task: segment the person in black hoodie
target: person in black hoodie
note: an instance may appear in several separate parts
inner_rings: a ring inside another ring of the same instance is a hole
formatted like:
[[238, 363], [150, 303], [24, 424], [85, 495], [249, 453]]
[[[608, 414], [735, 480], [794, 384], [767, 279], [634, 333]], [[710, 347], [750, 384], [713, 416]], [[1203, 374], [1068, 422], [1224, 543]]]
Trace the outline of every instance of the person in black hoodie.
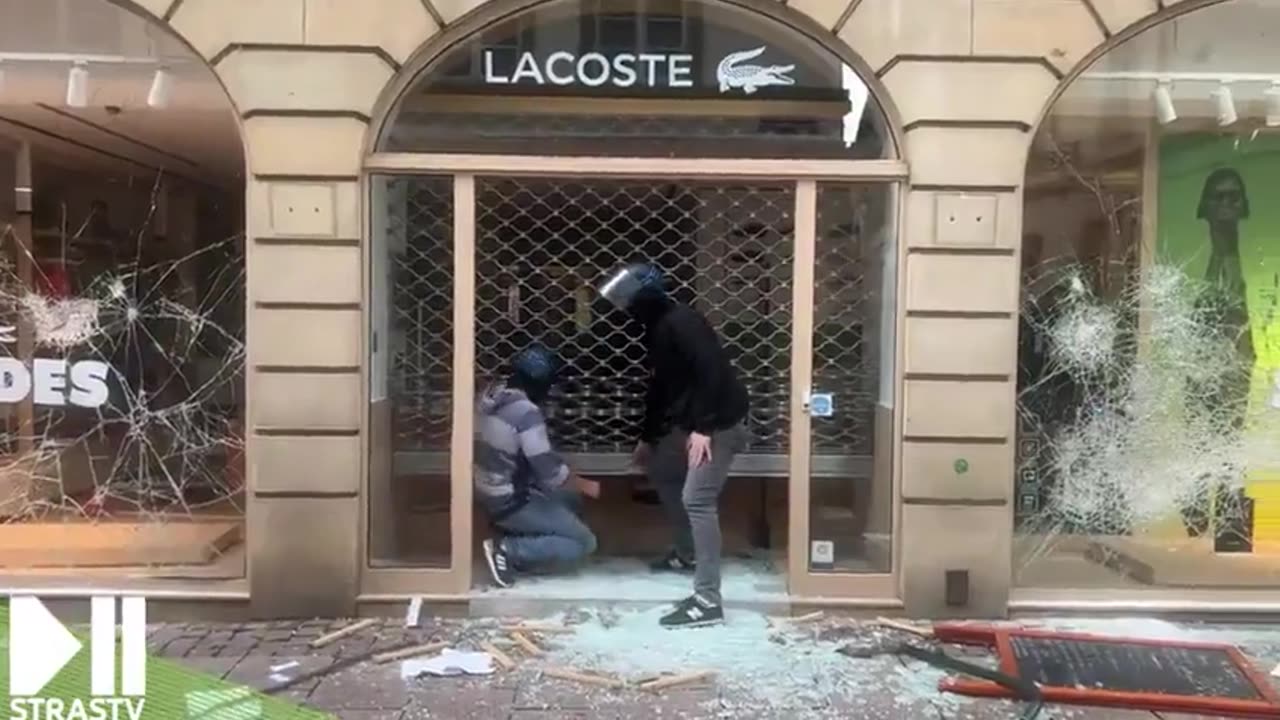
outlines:
[[601, 288], [600, 293], [616, 307], [627, 312], [644, 325], [650, 375], [640, 441], [635, 454], [636, 465], [645, 469], [660, 497], [675, 530], [674, 550], [651, 566], [656, 571], [694, 572], [694, 594], [682, 601], [660, 621], [664, 627], [688, 627], [714, 624], [723, 621], [720, 562], [721, 538], [718, 514], [719, 498], [735, 455], [746, 446], [749, 397], [714, 329], [698, 311], [672, 300], [665, 292], [660, 270], [643, 262], [618, 269]]

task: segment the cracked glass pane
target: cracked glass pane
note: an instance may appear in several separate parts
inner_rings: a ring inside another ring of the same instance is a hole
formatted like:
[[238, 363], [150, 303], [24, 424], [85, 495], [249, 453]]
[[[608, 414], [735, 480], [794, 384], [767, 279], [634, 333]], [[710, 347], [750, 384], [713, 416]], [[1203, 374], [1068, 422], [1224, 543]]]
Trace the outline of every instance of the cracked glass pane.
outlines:
[[[244, 577], [244, 470], [245, 272], [243, 151], [231, 103], [208, 65], [179, 40], [142, 15], [103, 0], [0, 0], [0, 16], [24, 20], [0, 27], [4, 90], [0, 97], [0, 570], [10, 574], [100, 578], [143, 577], [220, 580]], [[75, 77], [82, 87], [70, 87], [69, 65], [91, 55]]]
[[1280, 331], [1275, 312], [1280, 281], [1280, 209], [1260, 198], [1280, 180], [1280, 141], [1267, 129], [1276, 123], [1269, 94], [1280, 60], [1275, 44], [1252, 30], [1280, 22], [1280, 9], [1244, 2], [1201, 9], [1136, 36], [1097, 60], [1061, 96], [1036, 139], [1028, 167], [1022, 255], [1024, 277], [1019, 350], [1019, 413], [1015, 569], [1018, 584], [1041, 587], [1242, 589], [1280, 586]]
[[[0, 559], [8, 567], [52, 568], [74, 566], [179, 565], [178, 574], [240, 574], [243, 506], [244, 255], [235, 204], [219, 193], [190, 190], [182, 210], [173, 209], [167, 229], [156, 226], [159, 194], [179, 195], [160, 181], [115, 194], [80, 176], [62, 193], [41, 183], [37, 161], [36, 204], [30, 242], [23, 237], [29, 231], [11, 222], [3, 226], [4, 255], [0, 259], [0, 314], [5, 335], [0, 363], [0, 398], [5, 409], [0, 507], [9, 550]], [[76, 521], [93, 522], [80, 532], [64, 524]], [[94, 201], [77, 207], [77, 201], [92, 194]]]

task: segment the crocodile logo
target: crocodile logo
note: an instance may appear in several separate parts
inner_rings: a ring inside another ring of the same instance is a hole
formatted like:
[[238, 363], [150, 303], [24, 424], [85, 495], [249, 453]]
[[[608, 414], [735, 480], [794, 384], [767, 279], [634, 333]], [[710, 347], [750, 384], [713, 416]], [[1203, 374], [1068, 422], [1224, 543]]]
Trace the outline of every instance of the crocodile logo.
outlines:
[[759, 57], [766, 52], [766, 45], [752, 50], [731, 53], [723, 58], [716, 69], [720, 92], [724, 93], [733, 88], [741, 88], [746, 95], [752, 95], [760, 88], [770, 86], [790, 86], [796, 83], [788, 74], [795, 70], [796, 65], [747, 65], [741, 64]]

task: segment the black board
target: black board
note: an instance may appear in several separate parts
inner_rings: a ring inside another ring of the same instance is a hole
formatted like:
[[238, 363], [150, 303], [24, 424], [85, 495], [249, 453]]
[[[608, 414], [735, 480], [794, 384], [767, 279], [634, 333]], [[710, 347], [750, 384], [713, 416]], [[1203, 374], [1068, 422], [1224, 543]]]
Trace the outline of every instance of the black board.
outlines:
[[1066, 638], [1044, 638], [1012, 634], [1010, 639], [1020, 678], [1043, 685], [1088, 690], [1137, 693], [1154, 693], [1183, 696], [1227, 698], [1241, 700], [1266, 700], [1226, 649], [1165, 646]]

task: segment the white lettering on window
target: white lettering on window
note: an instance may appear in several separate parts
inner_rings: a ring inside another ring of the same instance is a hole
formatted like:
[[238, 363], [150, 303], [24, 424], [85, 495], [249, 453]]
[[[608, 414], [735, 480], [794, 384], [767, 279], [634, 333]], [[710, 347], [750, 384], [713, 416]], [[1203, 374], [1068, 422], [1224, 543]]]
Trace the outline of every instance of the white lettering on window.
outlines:
[[614, 76], [612, 79], [612, 85], [619, 87], [632, 87], [636, 82], [637, 78], [637, 74], [634, 67], [636, 59], [635, 55], [627, 53], [616, 55], [613, 61], [613, 66]]
[[484, 55], [485, 82], [488, 84], [510, 84], [510, 79], [504, 76], [498, 76], [494, 70], [494, 60], [492, 50], [485, 50]]
[[646, 67], [647, 86], [654, 87], [657, 83], [657, 64], [664, 61], [665, 57], [659, 54], [643, 53], [639, 57], [640, 61], [644, 63]]
[[559, 51], [551, 54], [548, 58], [546, 64], [546, 76], [553, 84], [561, 86], [572, 85], [575, 80], [573, 74], [563, 75], [557, 74], [555, 67], [558, 63], [568, 62], [571, 67], [574, 59], [573, 54], [565, 51]]
[[65, 404], [67, 362], [63, 360], [42, 359], [36, 358], [32, 364], [33, 388], [32, 400], [36, 405], [60, 406]]
[[692, 68], [693, 56], [687, 54], [671, 55], [668, 59], [668, 86], [675, 88], [688, 88], [693, 87]]
[[533, 52], [521, 52], [509, 76], [499, 71], [493, 50], [485, 50], [483, 54], [484, 80], [487, 85], [514, 85], [518, 84], [598, 87], [609, 85], [620, 88], [646, 87], [693, 88], [695, 83], [693, 69], [694, 58], [692, 54], [622, 53], [610, 56], [597, 52], [589, 52], [580, 56], [568, 51], [554, 51], [540, 61]]
[[511, 82], [515, 84], [526, 78], [530, 79], [536, 84], [540, 85], [545, 84], [543, 74], [540, 70], [537, 62], [532, 53], [526, 52], [520, 56], [516, 69], [511, 78]]
[[[590, 87], [597, 87], [603, 85], [609, 80], [610, 70], [610, 65], [608, 61], [601, 53], [586, 53], [578, 59], [577, 71], [580, 82]], [[594, 76], [588, 75], [588, 67], [590, 63], [598, 66], [598, 74]]]
[[70, 363], [64, 359], [37, 358], [33, 360], [30, 369], [19, 359], [5, 356], [0, 360], [0, 403], [17, 403], [30, 395], [34, 404], [50, 406], [65, 406], [68, 402], [73, 406], [89, 408], [99, 407], [106, 403], [109, 397], [107, 381], [111, 368], [104, 362], [87, 360]]

